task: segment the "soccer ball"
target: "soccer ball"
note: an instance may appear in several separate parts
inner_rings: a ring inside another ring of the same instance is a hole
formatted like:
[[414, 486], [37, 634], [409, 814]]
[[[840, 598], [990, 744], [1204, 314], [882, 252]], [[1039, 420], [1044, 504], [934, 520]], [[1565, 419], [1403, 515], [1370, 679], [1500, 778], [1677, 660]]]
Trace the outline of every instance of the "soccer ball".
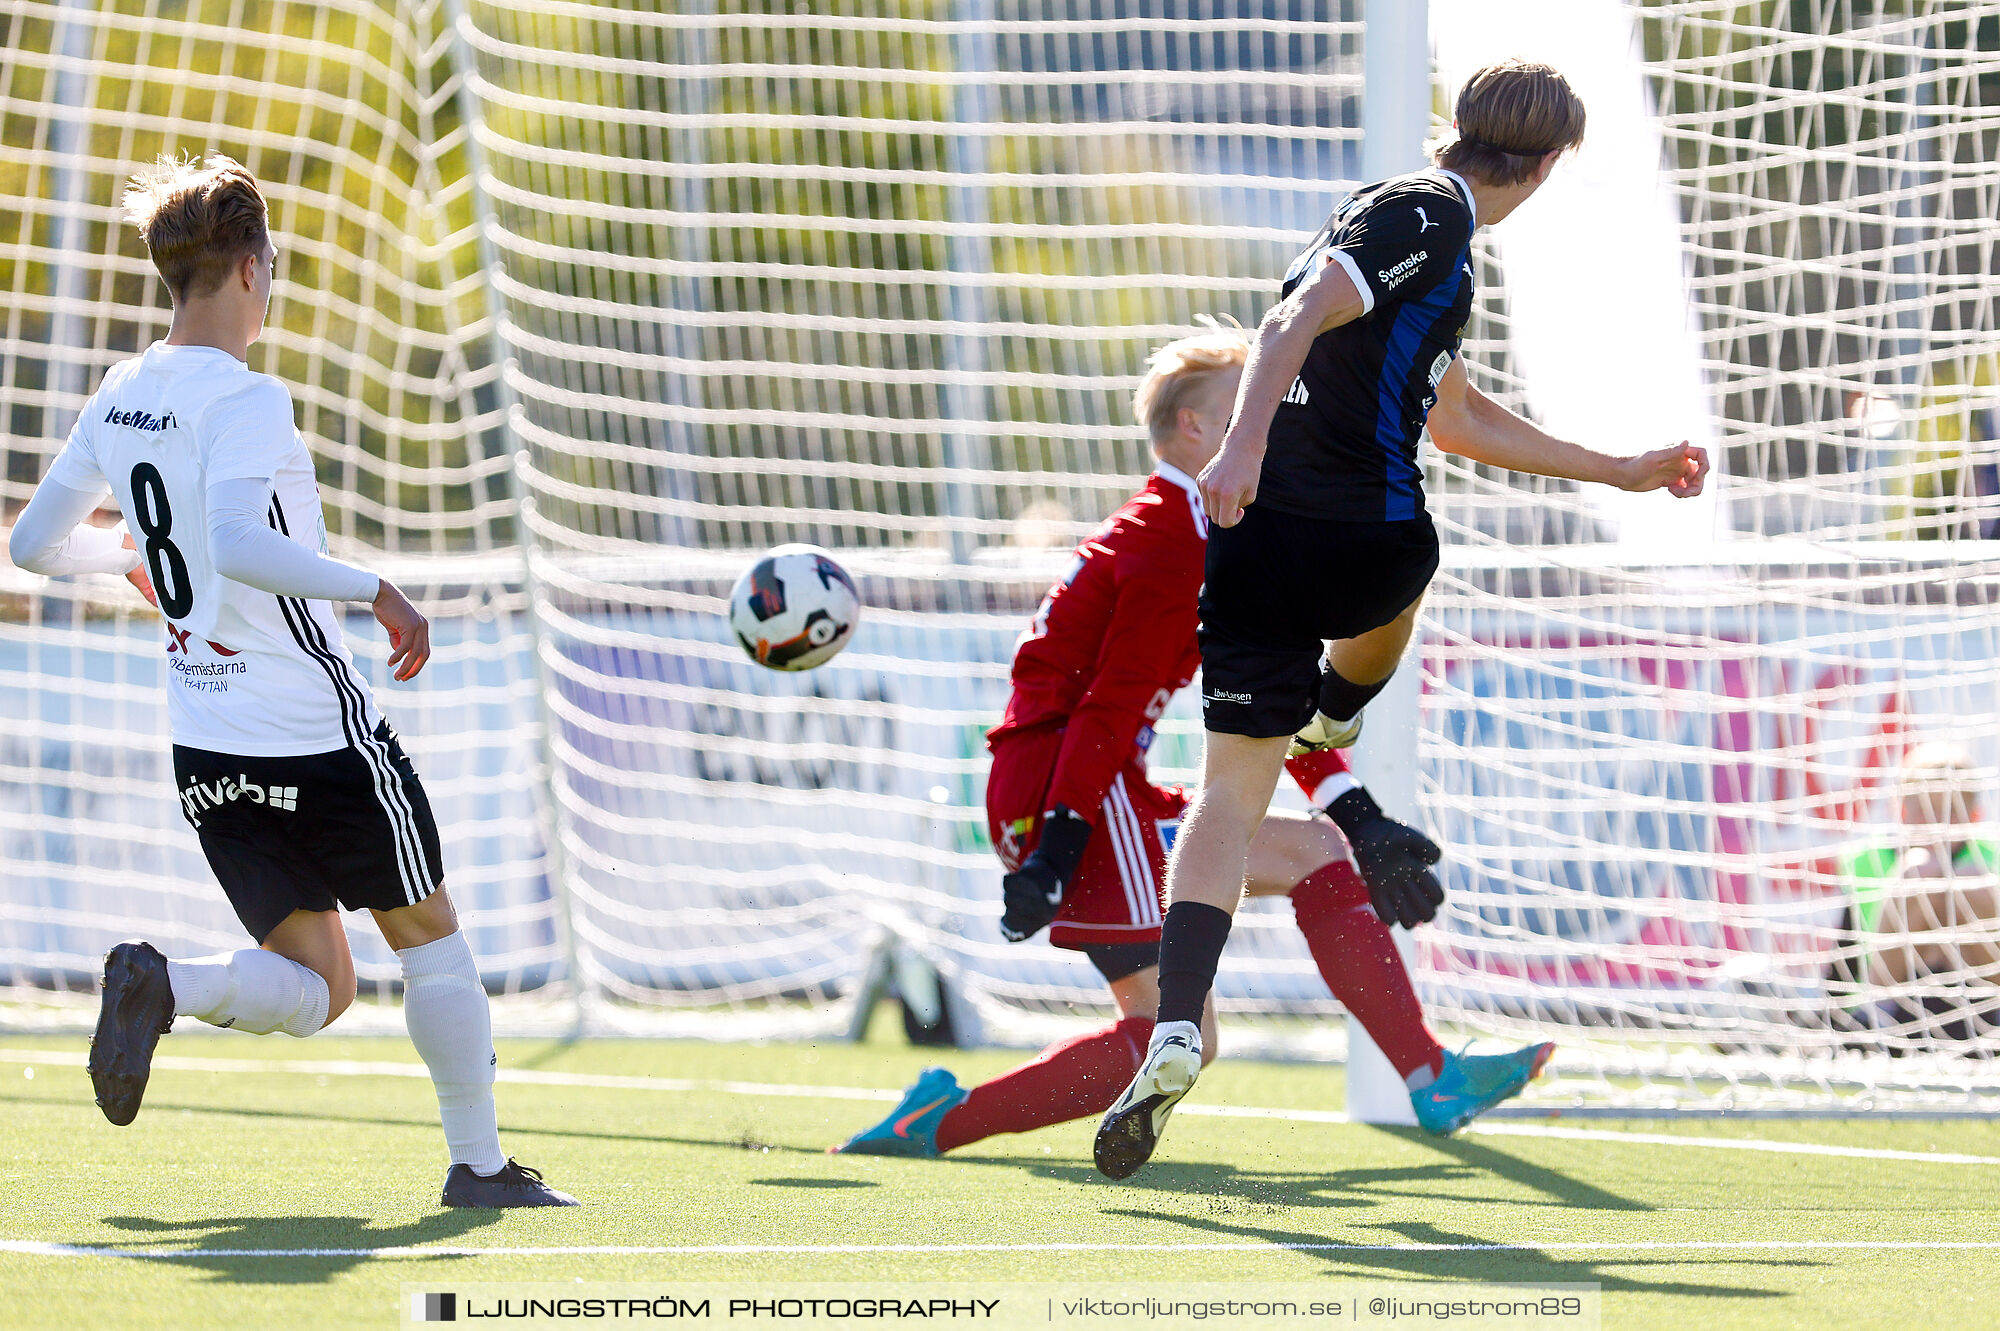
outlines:
[[730, 622], [741, 647], [759, 664], [781, 671], [804, 671], [823, 664], [841, 651], [853, 635], [860, 616], [860, 602], [853, 579], [826, 551], [806, 544], [789, 544], [772, 549], [739, 578], [730, 595]]

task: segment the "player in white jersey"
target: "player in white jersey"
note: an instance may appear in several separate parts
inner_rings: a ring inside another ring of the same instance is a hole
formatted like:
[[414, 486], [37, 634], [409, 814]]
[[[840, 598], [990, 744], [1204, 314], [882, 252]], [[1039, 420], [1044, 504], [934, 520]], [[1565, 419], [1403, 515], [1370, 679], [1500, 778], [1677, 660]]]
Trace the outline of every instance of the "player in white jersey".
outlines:
[[[336, 601], [368, 601], [391, 639], [394, 679], [412, 679], [429, 659], [429, 623], [388, 580], [328, 556], [313, 461], [295, 426], [288, 389], [245, 363], [266, 318], [274, 258], [263, 197], [250, 173], [225, 157], [202, 164], [168, 159], [133, 181], [124, 201], [174, 299], [168, 338], [110, 370], [12, 531], [11, 553], [19, 567], [44, 574], [125, 573], [165, 617], [169, 708], [178, 794], [213, 870], [258, 949], [172, 962], [143, 940], [121, 943], [107, 954], [102, 1007], [88, 1062], [99, 1105], [113, 1124], [130, 1124], [139, 1109], [156, 1043], [179, 1015], [252, 1032], [311, 1036], [340, 1014], [355, 997], [355, 973], [337, 907], [369, 909], [403, 965], [405, 1022], [435, 1084], [451, 1160], [442, 1199], [446, 1206], [509, 1207], [577, 1204], [501, 1153], [493, 1094], [495, 1064], [486, 994], [444, 886], [438, 836], [423, 786], [344, 645]], [[86, 524], [108, 488], [121, 508], [129, 534]]]

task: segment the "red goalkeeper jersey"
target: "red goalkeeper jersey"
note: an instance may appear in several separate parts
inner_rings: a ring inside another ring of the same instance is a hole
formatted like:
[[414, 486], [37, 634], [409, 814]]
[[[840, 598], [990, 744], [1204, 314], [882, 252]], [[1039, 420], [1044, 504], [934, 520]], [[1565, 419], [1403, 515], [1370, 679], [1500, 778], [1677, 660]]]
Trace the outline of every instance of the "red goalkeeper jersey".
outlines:
[[1179, 469], [1164, 465], [1079, 547], [1065, 576], [1051, 588], [1017, 646], [1012, 669], [1012, 692], [1003, 722], [989, 734], [989, 746], [1014, 731], [1050, 725], [1066, 727], [1045, 807], [1062, 804], [1093, 820], [1115, 775], [1145, 751], [1152, 739], [1152, 725], [1199, 668], [1197, 602], [1203, 574], [1207, 526], [1194, 481]]
[[[1065, 577], [1051, 588], [1016, 649], [1011, 675], [1012, 691], [1003, 721], [988, 734], [989, 748], [1014, 731], [1053, 725], [1065, 727], [1044, 810], [1061, 803], [1093, 822], [1114, 777], [1128, 765], [1141, 761], [1153, 738], [1153, 727], [1176, 692], [1190, 682], [1199, 664], [1198, 607], [1208, 527], [1194, 479], [1164, 462], [1146, 484], [1079, 546]], [[1349, 769], [1339, 751], [1324, 751], [1289, 761], [1291, 774], [1315, 803], [1331, 798], [1323, 783]]]

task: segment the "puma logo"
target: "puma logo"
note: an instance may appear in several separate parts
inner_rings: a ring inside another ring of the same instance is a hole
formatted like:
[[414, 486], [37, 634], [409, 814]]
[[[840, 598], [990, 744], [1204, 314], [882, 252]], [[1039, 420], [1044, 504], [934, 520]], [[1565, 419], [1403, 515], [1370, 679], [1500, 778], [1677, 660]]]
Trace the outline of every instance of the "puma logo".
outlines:
[[1419, 234], [1421, 235], [1423, 231], [1440, 224], [1432, 222], [1428, 217], [1426, 211], [1423, 207], [1418, 207], [1414, 210], [1422, 223]]

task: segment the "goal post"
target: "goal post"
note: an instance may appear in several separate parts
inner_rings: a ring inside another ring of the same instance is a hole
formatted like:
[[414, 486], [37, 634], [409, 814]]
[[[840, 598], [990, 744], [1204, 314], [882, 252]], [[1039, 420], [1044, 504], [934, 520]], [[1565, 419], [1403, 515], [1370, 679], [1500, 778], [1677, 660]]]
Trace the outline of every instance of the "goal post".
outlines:
[[[1376, 180], [1421, 168], [1425, 164], [1424, 145], [1432, 130], [1434, 89], [1429, 3], [1397, 4], [1390, 0], [1369, 0], [1365, 6], [1362, 180]], [[1417, 651], [1370, 703], [1363, 736], [1351, 756], [1356, 774], [1389, 816], [1422, 826], [1417, 765], [1422, 661]], [[1354, 1121], [1401, 1125], [1415, 1124], [1414, 1109], [1402, 1078], [1356, 1016], [1347, 1015], [1346, 1111]], [[1406, 963], [1416, 960], [1410, 932], [1391, 924], [1390, 933]]]
[[[1340, 0], [1173, 11], [1036, 0], [863, 0], [838, 6], [567, 0], [0, 1], [0, 284], [0, 525], [10, 524], [103, 370], [165, 331], [166, 297], [116, 208], [119, 181], [159, 151], [230, 152], [264, 181], [284, 255], [257, 367], [285, 379], [322, 472], [332, 547], [416, 590], [436, 624], [436, 658], [414, 687], [387, 686], [372, 626], [348, 626], [439, 807], [450, 880], [505, 1028], [753, 1036], [849, 1030], [864, 991], [935, 974], [988, 1040], [1026, 1045], [1104, 1013], [1103, 985], [1074, 953], [1004, 942], [983, 806], [984, 733], [1003, 709], [1011, 645], [1072, 548], [1150, 468], [1128, 401], [1149, 352], [1211, 313], [1257, 324], [1286, 265], [1345, 189], [1404, 164], [1452, 80], [1498, 41], [1576, 56], [1591, 135], [1528, 208], [1479, 240], [1467, 359], [1485, 392], [1587, 442], [1625, 451], [1686, 434], [1715, 455], [1715, 496], [1699, 509], [1431, 458], [1427, 486], [1447, 550], [1404, 680], [1410, 703], [1373, 714], [1363, 769], [1446, 848], [1447, 907], [1413, 939], [1416, 981], [1442, 1038], [1554, 1039], [1562, 1051], [1528, 1103], [1577, 1111], [1991, 1109], [1993, 891], [1975, 862], [1943, 888], [1896, 872], [1859, 885], [1855, 865], [1920, 860], [1901, 764], [1922, 739], [1960, 745], [1987, 800], [2000, 753], [1997, 243], [2000, 19], [1947, 0], [1525, 4], [1436, 0], [1427, 8]], [[92, 971], [108, 942], [142, 932], [176, 955], [227, 949], [241, 938], [174, 806], [166, 764], [160, 623], [115, 581], [34, 579], [0, 568], [0, 1011], [6, 1022], [87, 1019]], [[755, 553], [795, 539], [830, 547], [857, 578], [868, 610], [849, 650], [807, 676], [761, 671], [727, 637], [722, 598]], [[1350, 1057], [1344, 1026], [1283, 903], [1247, 904], [1217, 985], [1230, 1050], [1288, 1057]], [[1392, 162], [1372, 119], [1383, 14], [1399, 18], [1408, 115]], [[1194, 781], [1201, 739], [1192, 689], [1161, 721], [1155, 775]], [[364, 984], [391, 993], [394, 959], [357, 929]]]

